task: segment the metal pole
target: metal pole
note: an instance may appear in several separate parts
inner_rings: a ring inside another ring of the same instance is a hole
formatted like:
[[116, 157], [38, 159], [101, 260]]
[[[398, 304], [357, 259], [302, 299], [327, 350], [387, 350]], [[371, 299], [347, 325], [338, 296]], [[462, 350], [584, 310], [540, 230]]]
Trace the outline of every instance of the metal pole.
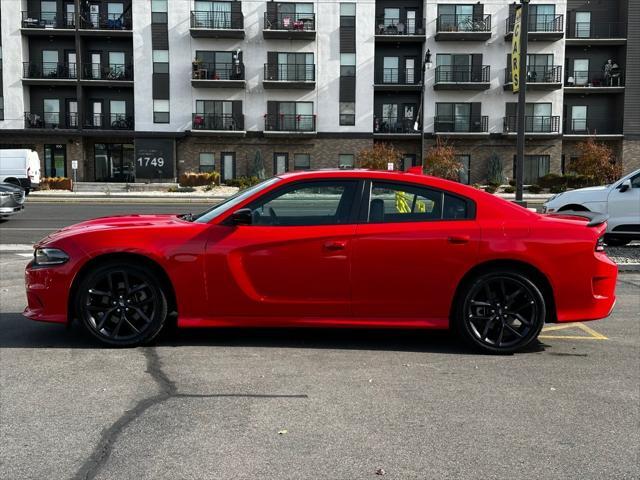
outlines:
[[515, 200], [519, 203], [523, 204], [523, 175], [524, 163], [525, 141], [525, 116], [526, 96], [527, 74], [527, 57], [528, 35], [528, 16], [529, 0], [521, 0], [521, 10], [520, 48], [519, 85], [517, 112], [517, 137], [516, 170], [516, 193]]

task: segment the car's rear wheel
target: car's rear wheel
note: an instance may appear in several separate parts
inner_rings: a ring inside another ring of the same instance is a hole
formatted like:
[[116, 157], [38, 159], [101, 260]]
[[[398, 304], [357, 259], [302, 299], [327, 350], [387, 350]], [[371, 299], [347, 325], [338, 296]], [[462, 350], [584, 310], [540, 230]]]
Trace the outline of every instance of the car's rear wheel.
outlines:
[[456, 329], [463, 339], [473, 347], [489, 353], [512, 353], [523, 348], [537, 338], [544, 324], [546, 316], [546, 305], [540, 289], [531, 279], [521, 273], [504, 270], [487, 273], [479, 276], [467, 283], [462, 292], [460, 305], [456, 310], [454, 321]]
[[633, 240], [629, 238], [619, 237], [609, 235], [605, 235], [604, 242], [609, 246], [613, 247], [617, 247], [624, 246], [628, 244]]
[[99, 267], [87, 274], [80, 283], [76, 292], [76, 312], [79, 319], [88, 332], [103, 343], [113, 346], [136, 346], [151, 342], [162, 331], [167, 315], [167, 299], [160, 284], [150, 270], [140, 266], [114, 263]]

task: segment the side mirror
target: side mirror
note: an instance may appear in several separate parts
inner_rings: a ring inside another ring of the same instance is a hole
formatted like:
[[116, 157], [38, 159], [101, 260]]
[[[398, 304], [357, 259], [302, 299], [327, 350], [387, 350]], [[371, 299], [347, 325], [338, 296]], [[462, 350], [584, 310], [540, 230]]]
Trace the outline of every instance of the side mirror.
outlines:
[[622, 193], [630, 189], [631, 187], [631, 181], [632, 180], [628, 179], [624, 181], [619, 187], [620, 192]]
[[238, 226], [241, 225], [251, 225], [253, 219], [252, 210], [248, 208], [244, 208], [236, 211], [232, 213], [232, 214], [229, 218], [230, 224]]

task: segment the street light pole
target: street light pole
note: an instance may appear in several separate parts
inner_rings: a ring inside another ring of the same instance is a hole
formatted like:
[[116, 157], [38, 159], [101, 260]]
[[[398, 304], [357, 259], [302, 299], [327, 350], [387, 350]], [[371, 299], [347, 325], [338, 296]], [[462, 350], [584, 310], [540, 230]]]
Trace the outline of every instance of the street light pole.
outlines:
[[517, 114], [517, 137], [516, 160], [516, 194], [515, 199], [517, 203], [523, 204], [523, 177], [524, 163], [525, 141], [525, 119], [526, 97], [527, 73], [528, 22], [528, 16], [529, 0], [521, 0], [520, 50], [519, 67], [519, 84]]

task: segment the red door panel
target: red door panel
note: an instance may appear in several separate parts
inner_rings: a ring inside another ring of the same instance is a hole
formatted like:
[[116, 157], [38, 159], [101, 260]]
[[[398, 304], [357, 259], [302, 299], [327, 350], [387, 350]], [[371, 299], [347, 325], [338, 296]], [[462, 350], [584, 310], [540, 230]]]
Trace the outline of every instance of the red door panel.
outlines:
[[353, 245], [352, 277], [353, 283], [353, 317], [365, 319], [374, 317], [447, 319], [451, 300], [460, 279], [477, 258], [480, 232], [476, 222], [472, 220], [458, 221], [449, 221], [365, 224], [358, 225]]

